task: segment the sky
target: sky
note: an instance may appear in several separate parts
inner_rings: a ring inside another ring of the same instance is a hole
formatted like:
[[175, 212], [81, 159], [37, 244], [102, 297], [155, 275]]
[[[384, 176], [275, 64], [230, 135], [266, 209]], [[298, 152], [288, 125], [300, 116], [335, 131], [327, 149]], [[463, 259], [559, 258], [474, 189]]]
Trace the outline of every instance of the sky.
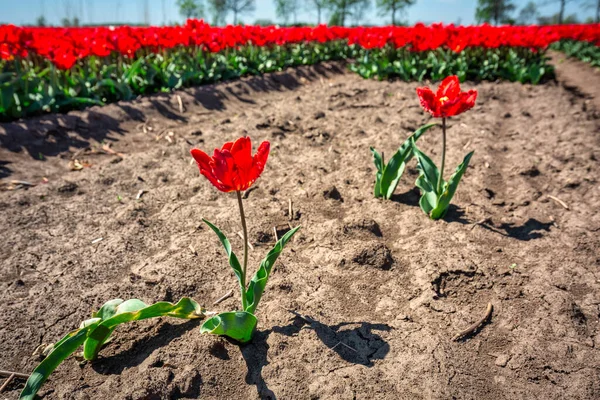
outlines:
[[[151, 25], [161, 25], [165, 23], [180, 22], [184, 20], [175, 4], [177, 0], [0, 0], [0, 23], [9, 23], [17, 25], [33, 24], [39, 16], [44, 15], [49, 24], [58, 25], [63, 18], [78, 16], [83, 24], [97, 24], [109, 22], [118, 23], [143, 23], [145, 19], [144, 3], [148, 4], [148, 15]], [[474, 16], [477, 0], [417, 0], [416, 4], [409, 8], [406, 14], [402, 19], [412, 24], [419, 22], [431, 23], [432, 22], [459, 23], [466, 25], [475, 23]], [[249, 24], [258, 19], [268, 19], [278, 23], [272, 0], [256, 0], [256, 10], [252, 13], [241, 17], [242, 21]], [[366, 12], [360, 24], [380, 25], [390, 24], [390, 18], [379, 16], [373, 5], [370, 11]], [[317, 23], [316, 12], [306, 11], [308, 0], [298, 0], [303, 6], [297, 21]], [[568, 5], [566, 15], [575, 13], [582, 19], [592, 16], [592, 11], [583, 9], [575, 2]], [[558, 3], [539, 8], [542, 15], [550, 15], [558, 12]], [[527, 0], [517, 0], [513, 2], [519, 9], [526, 4]], [[233, 22], [231, 16], [227, 22]]]

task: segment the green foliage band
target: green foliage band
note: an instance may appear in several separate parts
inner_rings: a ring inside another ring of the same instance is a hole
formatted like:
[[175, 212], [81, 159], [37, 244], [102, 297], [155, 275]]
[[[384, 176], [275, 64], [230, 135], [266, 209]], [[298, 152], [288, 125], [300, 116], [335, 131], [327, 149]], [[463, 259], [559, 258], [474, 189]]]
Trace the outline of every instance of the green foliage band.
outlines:
[[285, 68], [335, 60], [346, 60], [350, 62], [350, 69], [367, 78], [386, 79], [396, 77], [407, 81], [438, 80], [455, 73], [462, 80], [490, 80], [503, 79], [528, 83], [537, 83], [554, 75], [544, 53], [523, 48], [502, 48], [496, 49], [468, 48], [459, 53], [444, 49], [419, 52], [412, 52], [406, 48], [396, 49], [390, 46], [379, 49], [366, 49], [340, 40], [326, 43], [306, 43], [277, 46], [245, 46], [216, 53], [205, 52], [192, 48], [179, 48], [169, 52], [147, 53], [134, 60], [120, 57], [89, 57], [66, 71], [56, 69], [49, 61], [37, 59], [18, 59], [11, 61], [0, 61], [0, 122], [48, 112], [61, 112], [124, 100], [130, 100], [140, 95], [229, 80], [247, 75], [258, 75], [269, 72], [281, 71]]

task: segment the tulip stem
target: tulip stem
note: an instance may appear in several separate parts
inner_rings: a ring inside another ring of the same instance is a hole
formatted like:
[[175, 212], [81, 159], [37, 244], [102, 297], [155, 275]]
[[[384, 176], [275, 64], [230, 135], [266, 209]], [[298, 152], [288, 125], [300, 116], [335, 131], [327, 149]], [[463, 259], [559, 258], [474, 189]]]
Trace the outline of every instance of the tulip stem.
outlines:
[[243, 206], [242, 195], [240, 191], [236, 191], [240, 212], [243, 231], [244, 251], [244, 257], [243, 261], [241, 282], [242, 296], [242, 307], [245, 312], [247, 307], [246, 294], [246, 275], [248, 256], [248, 237], [246, 221], [244, 210]]
[[442, 118], [442, 154], [441, 167], [439, 175], [437, 184], [437, 188], [438, 196], [442, 195], [441, 194], [443, 179], [445, 166], [446, 140], [446, 117]]

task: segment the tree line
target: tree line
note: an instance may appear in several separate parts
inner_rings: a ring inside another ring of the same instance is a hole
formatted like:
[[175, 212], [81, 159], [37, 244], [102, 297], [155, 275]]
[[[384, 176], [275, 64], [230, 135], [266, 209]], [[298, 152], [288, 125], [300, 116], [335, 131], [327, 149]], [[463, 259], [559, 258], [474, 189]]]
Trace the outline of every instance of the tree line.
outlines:
[[[298, 24], [298, 14], [305, 10], [316, 14], [318, 24], [325, 23], [342, 26], [351, 25], [357, 25], [374, 4], [379, 16], [388, 18], [392, 25], [402, 24], [407, 8], [415, 4], [417, 0], [373, 0], [349, 0], [272, 0], [278, 22], [284, 25]], [[575, 23], [579, 22], [575, 14], [565, 15], [566, 6], [570, 3], [577, 3], [583, 8], [594, 9], [595, 17], [585, 22], [600, 22], [600, 0], [546, 0], [530, 1], [518, 11], [512, 0], [478, 0], [475, 12], [475, 18], [478, 23], [507, 24], [552, 24]], [[187, 18], [195, 18], [208, 17], [213, 24], [220, 25], [224, 24], [227, 16], [233, 14], [233, 23], [238, 24], [240, 15], [249, 14], [255, 10], [255, 0], [176, 0], [182, 15]], [[538, 8], [555, 4], [558, 8], [556, 14], [548, 16], [541, 16]], [[257, 20], [259, 24], [267, 25], [274, 22], [267, 20]], [[330, 17], [326, 21], [324, 15]]]
[[[540, 25], [580, 23], [576, 14], [566, 15], [566, 6], [571, 3], [578, 5], [582, 8], [594, 10], [594, 17], [584, 21], [600, 23], [600, 0], [554, 0], [530, 1], [515, 14], [517, 8], [512, 0], [478, 0], [478, 3], [475, 14], [476, 22], [481, 23], [486, 22], [496, 24], [516, 24], [527, 25], [536, 23]], [[548, 16], [542, 16], [539, 11], [539, 7], [552, 6], [557, 6], [558, 10], [555, 14]]]
[[[303, 11], [315, 12], [317, 17], [317, 24], [326, 23], [343, 26], [351, 24], [357, 25], [364, 16], [372, 7], [372, 0], [272, 0], [276, 15], [284, 25], [298, 23], [298, 14]], [[252, 13], [255, 9], [255, 0], [177, 0], [181, 15], [187, 18], [208, 18], [213, 24], [222, 25], [229, 15], [233, 15], [233, 23], [237, 24], [241, 15]], [[406, 8], [414, 4], [417, 0], [375, 0], [374, 4], [380, 15], [389, 17], [394, 25], [398, 24], [405, 12]], [[257, 21], [266, 24], [272, 21]], [[329, 16], [329, 20], [325, 20], [325, 15]]]
[[[393, 25], [406, 25], [406, 12], [409, 7], [415, 4], [418, 0], [271, 0], [279, 25], [308, 25], [298, 20], [298, 15], [306, 11], [316, 16], [316, 21], [310, 21], [318, 24], [325, 23], [339, 26], [360, 25], [369, 11], [374, 7], [379, 15]], [[530, 25], [535, 23], [540, 25], [580, 23], [576, 14], [566, 15], [566, 5], [573, 4], [581, 8], [593, 10], [594, 16], [583, 22], [600, 22], [600, 0], [544, 0], [530, 1], [518, 10], [513, 0], [477, 0], [475, 19], [477, 23]], [[256, 8], [256, 0], [175, 0], [181, 15], [185, 18], [202, 18], [215, 25], [225, 25], [230, 16], [233, 20], [233, 24], [240, 24], [242, 17], [253, 13]], [[78, 17], [71, 18], [62, 19], [62, 26], [80, 26]], [[539, 9], [555, 6], [556, 12], [548, 16], [541, 15]], [[255, 20], [256, 25], [272, 25], [274, 21], [263, 19]], [[36, 22], [36, 26], [48, 26], [43, 14]]]

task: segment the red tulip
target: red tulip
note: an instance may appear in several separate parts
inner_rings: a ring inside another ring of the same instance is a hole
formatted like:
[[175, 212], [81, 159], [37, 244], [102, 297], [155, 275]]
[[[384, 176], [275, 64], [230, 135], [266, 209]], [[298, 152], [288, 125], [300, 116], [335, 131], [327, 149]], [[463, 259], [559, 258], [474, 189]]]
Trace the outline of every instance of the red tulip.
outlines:
[[215, 149], [212, 158], [199, 149], [192, 149], [191, 154], [197, 163], [201, 174], [205, 176], [217, 189], [223, 192], [239, 191], [243, 191], [247, 189], [259, 178], [266, 164], [271, 144], [267, 141], [263, 142], [259, 147], [256, 154], [253, 157], [251, 153], [252, 147], [250, 137], [242, 137], [233, 142], [225, 143], [221, 149]]
[[470, 90], [467, 92], [461, 92], [459, 80], [457, 76], [449, 76], [442, 81], [436, 93], [427, 87], [423, 87], [417, 88], [417, 93], [422, 107], [436, 118], [442, 118], [456, 116], [472, 108], [475, 104], [477, 94], [477, 90]]

